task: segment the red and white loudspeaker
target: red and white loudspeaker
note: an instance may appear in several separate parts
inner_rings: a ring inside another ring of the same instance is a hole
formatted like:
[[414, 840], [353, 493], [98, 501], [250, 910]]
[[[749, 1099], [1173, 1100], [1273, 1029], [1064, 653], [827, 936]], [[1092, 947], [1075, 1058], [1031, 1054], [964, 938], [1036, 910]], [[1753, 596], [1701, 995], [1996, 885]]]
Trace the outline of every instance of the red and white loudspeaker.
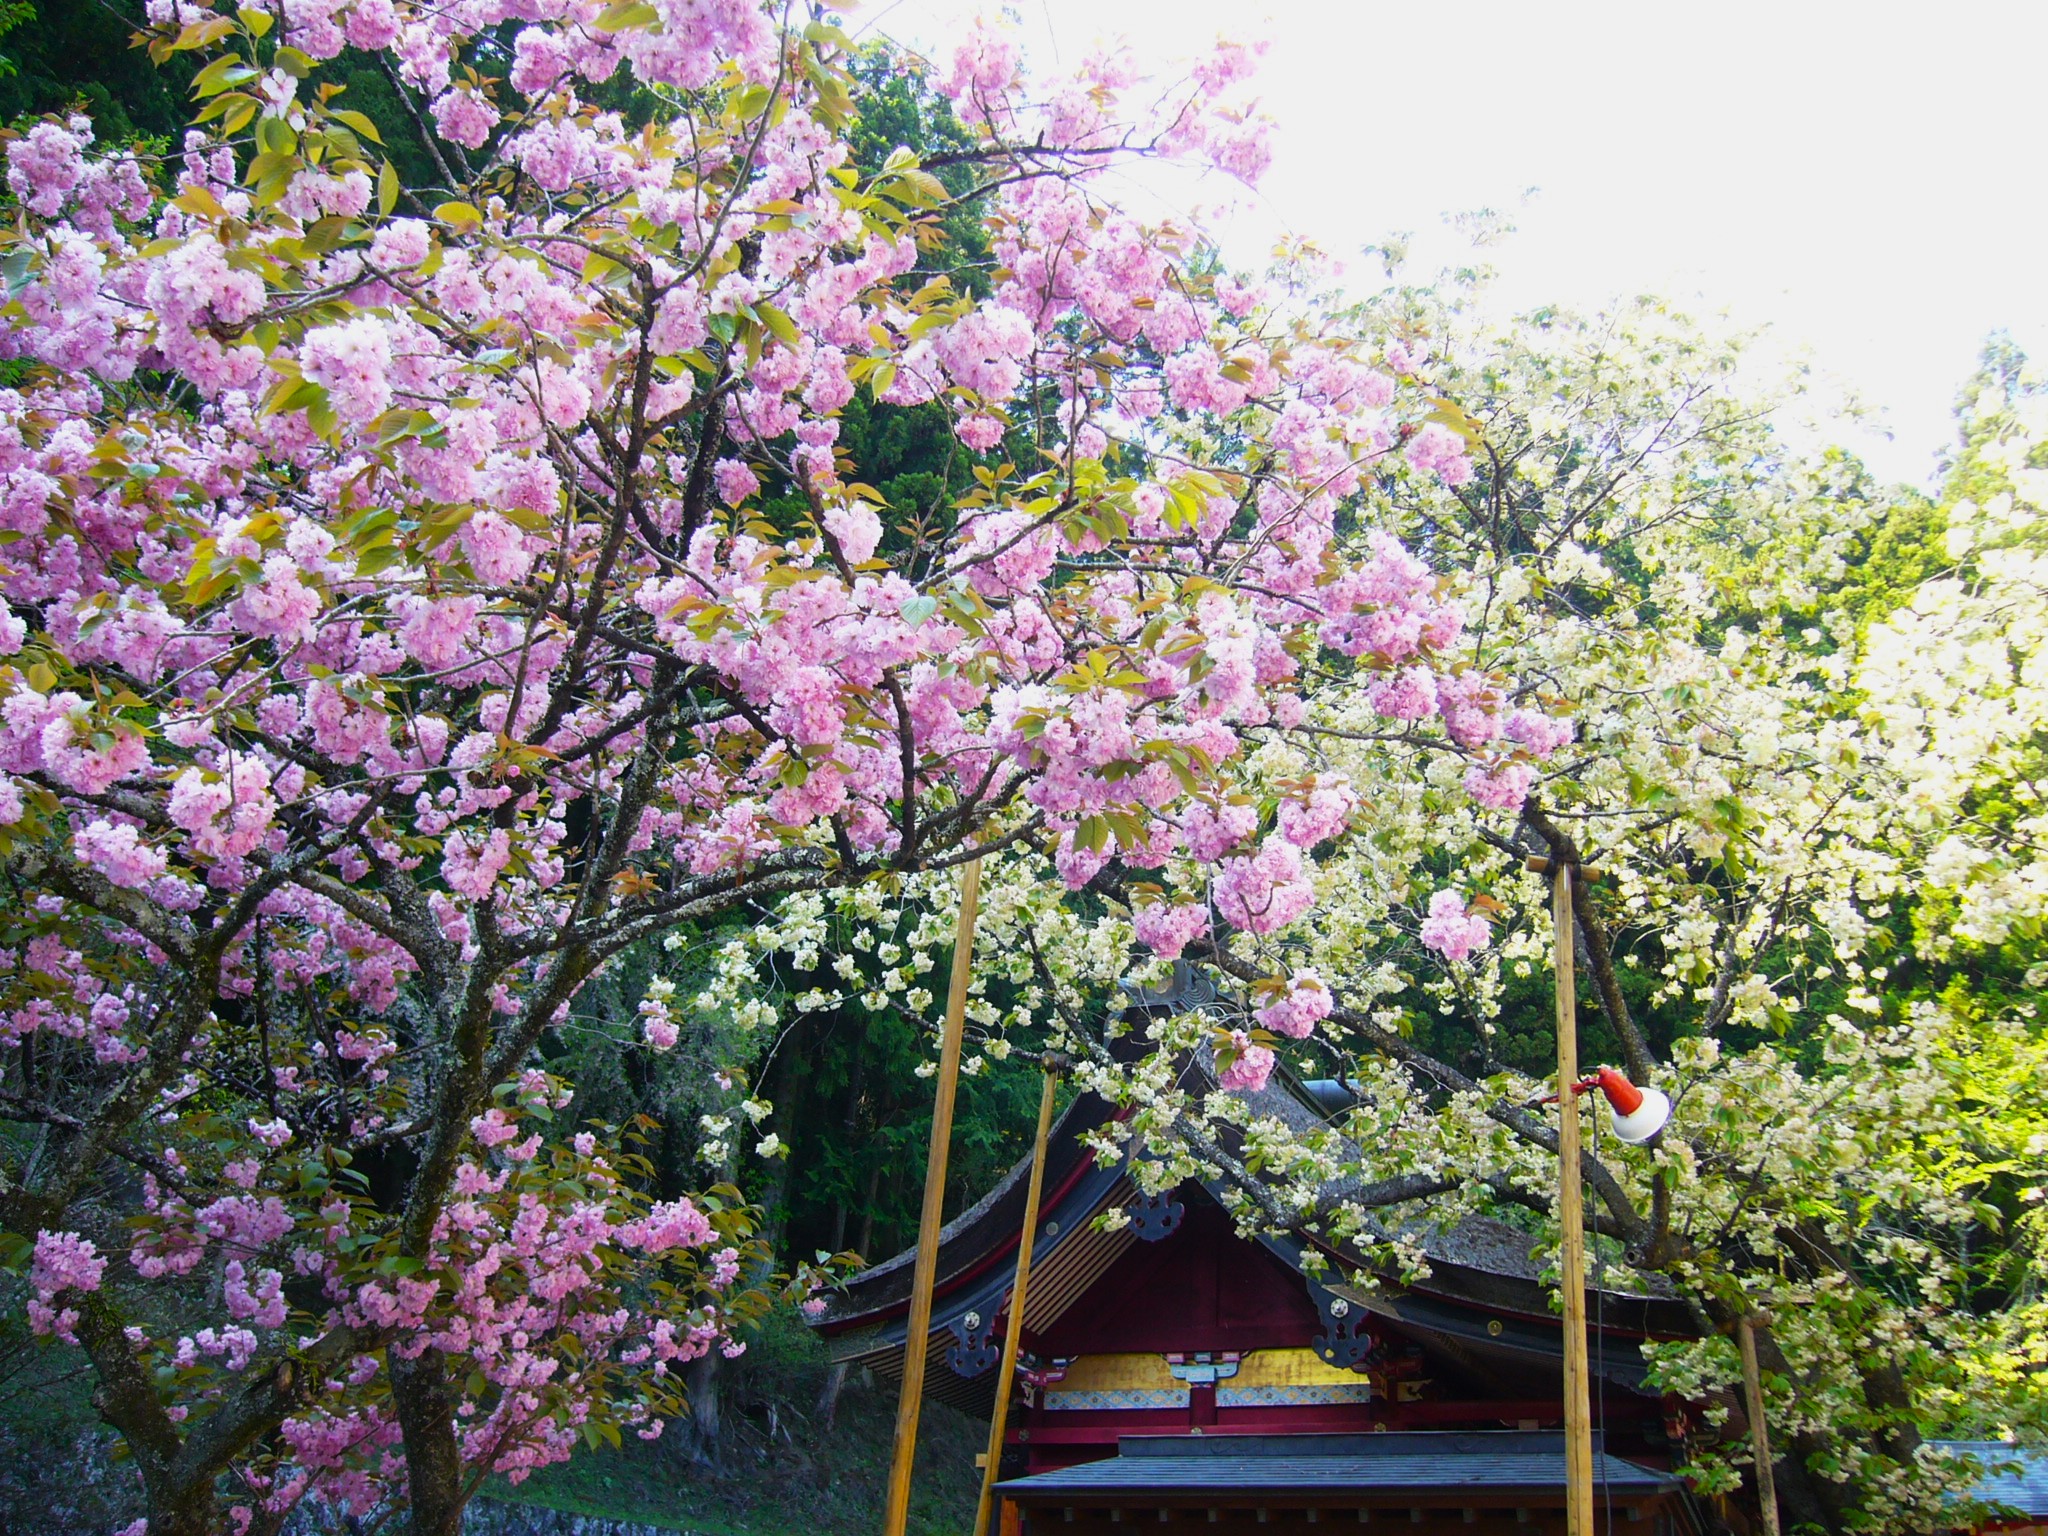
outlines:
[[1601, 1066], [1596, 1074], [1573, 1085], [1575, 1093], [1584, 1093], [1597, 1086], [1608, 1102], [1611, 1128], [1618, 1140], [1629, 1144], [1639, 1144], [1655, 1136], [1671, 1118], [1672, 1106], [1669, 1097], [1655, 1087], [1638, 1087], [1617, 1069]]

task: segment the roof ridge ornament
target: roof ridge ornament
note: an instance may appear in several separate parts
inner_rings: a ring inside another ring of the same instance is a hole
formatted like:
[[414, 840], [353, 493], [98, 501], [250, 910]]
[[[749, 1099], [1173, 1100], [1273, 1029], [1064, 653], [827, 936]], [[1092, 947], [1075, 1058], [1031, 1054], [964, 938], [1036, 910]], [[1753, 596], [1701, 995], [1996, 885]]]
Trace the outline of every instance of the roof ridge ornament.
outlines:
[[1001, 1347], [995, 1342], [997, 1315], [992, 1315], [985, 1320], [977, 1311], [969, 1311], [947, 1324], [956, 1341], [946, 1349], [946, 1363], [955, 1374], [964, 1378], [974, 1379], [994, 1369], [1001, 1359]]
[[1379, 1341], [1367, 1326], [1368, 1311], [1310, 1279], [1308, 1283], [1309, 1294], [1325, 1321], [1325, 1331], [1312, 1338], [1311, 1348], [1326, 1364], [1343, 1369], [1363, 1369], [1382, 1354]]
[[1185, 1204], [1173, 1198], [1173, 1190], [1138, 1196], [1123, 1207], [1134, 1234], [1142, 1241], [1155, 1244], [1173, 1234], [1180, 1226], [1185, 1214]]

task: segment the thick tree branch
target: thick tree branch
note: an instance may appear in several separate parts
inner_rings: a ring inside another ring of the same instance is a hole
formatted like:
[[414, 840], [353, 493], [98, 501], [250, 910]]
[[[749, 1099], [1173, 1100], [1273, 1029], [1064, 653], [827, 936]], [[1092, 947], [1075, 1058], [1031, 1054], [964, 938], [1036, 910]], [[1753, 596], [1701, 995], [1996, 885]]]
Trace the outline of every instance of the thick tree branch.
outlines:
[[[1594, 907], [1588, 882], [1576, 878], [1571, 882], [1574, 918], [1586, 950], [1601, 1004], [1622, 1043], [1628, 1075], [1637, 1082], [1648, 1083], [1654, 1074], [1654, 1062], [1620, 990], [1606, 929]], [[1582, 867], [1582, 854], [1574, 840], [1554, 824], [1533, 795], [1524, 804], [1522, 819], [1547, 845], [1552, 859], [1578, 869]]]

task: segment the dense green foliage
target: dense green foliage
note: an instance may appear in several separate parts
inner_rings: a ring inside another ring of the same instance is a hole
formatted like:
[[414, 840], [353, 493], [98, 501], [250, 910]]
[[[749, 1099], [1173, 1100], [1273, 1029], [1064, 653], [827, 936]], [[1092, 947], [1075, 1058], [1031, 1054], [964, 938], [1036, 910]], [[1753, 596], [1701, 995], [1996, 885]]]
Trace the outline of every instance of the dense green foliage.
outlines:
[[101, 135], [119, 141], [145, 141], [175, 146], [188, 118], [185, 89], [190, 69], [160, 69], [129, 43], [142, 10], [139, 0], [9, 0], [0, 15], [0, 121], [82, 110], [92, 117]]

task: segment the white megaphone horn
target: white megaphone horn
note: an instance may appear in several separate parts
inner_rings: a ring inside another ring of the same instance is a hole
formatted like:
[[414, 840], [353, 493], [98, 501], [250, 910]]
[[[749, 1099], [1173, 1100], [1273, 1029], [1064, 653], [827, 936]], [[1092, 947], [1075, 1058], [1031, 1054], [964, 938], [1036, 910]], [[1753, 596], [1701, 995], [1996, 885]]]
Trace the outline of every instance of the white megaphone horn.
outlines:
[[1574, 1085], [1575, 1092], [1583, 1093], [1596, 1086], [1608, 1101], [1611, 1127], [1616, 1137], [1624, 1143], [1639, 1144], [1655, 1136], [1671, 1118], [1672, 1106], [1669, 1097], [1655, 1087], [1638, 1087], [1621, 1072], [1609, 1067], [1600, 1067], [1595, 1075]]

